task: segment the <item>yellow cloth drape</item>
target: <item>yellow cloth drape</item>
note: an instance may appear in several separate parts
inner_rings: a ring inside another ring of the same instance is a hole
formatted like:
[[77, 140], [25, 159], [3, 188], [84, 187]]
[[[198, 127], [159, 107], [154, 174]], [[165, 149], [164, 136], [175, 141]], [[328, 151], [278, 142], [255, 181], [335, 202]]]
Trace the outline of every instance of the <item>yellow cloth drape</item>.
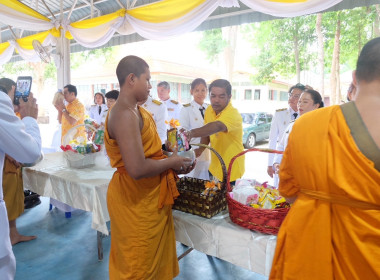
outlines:
[[3, 42], [5, 43], [0, 43], [0, 54], [2, 54], [10, 45], [10, 43], [8, 42]]
[[16, 41], [19, 45], [21, 48], [30, 50], [34, 48], [33, 47], [32, 44], [33, 40], [37, 40], [41, 43], [43, 43], [43, 42], [49, 34], [51, 34], [55, 37], [59, 37], [60, 35], [60, 31], [54, 28], [53, 29], [35, 34], [19, 39], [16, 40]]
[[0, 4], [1, 4], [19, 12], [42, 20], [49, 21], [50, 21], [50, 19], [44, 16], [27, 6], [21, 2], [17, 0], [0, 0]]
[[360, 151], [351, 135], [339, 106], [331, 106], [308, 113], [301, 117], [294, 125], [280, 168], [280, 192], [284, 197], [298, 196], [280, 229], [270, 279], [322, 279], [326, 280], [361, 279], [380, 279], [380, 209], [380, 172], [375, 169], [374, 163], [366, 158]]
[[[125, 169], [117, 142], [109, 137], [108, 130], [108, 118], [107, 116], [105, 132], [105, 144], [112, 168], [117, 166], [118, 170], [114, 174], [108, 187], [107, 198], [107, 205], [111, 222], [111, 246], [109, 266], [110, 279], [173, 279], [179, 272], [176, 250], [173, 219], [171, 211], [171, 206], [165, 198], [163, 208], [156, 207], [161, 197], [163, 188], [167, 190], [166, 195], [173, 197], [173, 189], [167, 186], [176, 182], [162, 180], [162, 174], [138, 180], [134, 180]], [[145, 158], [155, 158], [162, 153], [161, 146], [161, 141], [157, 133], [154, 121], [149, 113], [144, 109], [140, 107], [140, 111], [144, 123], [141, 133]]]

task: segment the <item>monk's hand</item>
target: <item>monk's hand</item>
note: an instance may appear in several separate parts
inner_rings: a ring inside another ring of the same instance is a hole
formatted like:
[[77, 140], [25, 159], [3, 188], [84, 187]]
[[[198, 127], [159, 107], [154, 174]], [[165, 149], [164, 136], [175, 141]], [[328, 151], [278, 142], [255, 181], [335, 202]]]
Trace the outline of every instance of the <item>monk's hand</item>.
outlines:
[[188, 173], [194, 168], [195, 164], [192, 159], [180, 156], [178, 156], [176, 150], [171, 157], [174, 162], [174, 164], [173, 168], [176, 172], [178, 174], [186, 174]]

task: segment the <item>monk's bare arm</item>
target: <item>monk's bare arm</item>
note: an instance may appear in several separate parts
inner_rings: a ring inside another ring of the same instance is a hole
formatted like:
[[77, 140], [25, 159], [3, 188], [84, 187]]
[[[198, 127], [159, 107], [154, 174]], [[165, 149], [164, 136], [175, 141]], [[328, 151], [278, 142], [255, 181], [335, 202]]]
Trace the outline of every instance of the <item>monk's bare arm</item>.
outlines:
[[120, 108], [114, 107], [110, 114], [108, 122], [108, 131], [111, 137], [116, 140], [119, 146], [123, 161], [126, 169], [132, 178], [137, 179], [154, 176], [161, 173], [166, 170], [172, 168], [180, 171], [182, 165], [183, 166], [190, 165], [191, 160], [177, 156], [173, 156], [167, 159], [157, 160], [149, 159], [145, 158], [140, 129], [142, 124], [141, 117], [138, 111], [127, 109], [120, 110]]

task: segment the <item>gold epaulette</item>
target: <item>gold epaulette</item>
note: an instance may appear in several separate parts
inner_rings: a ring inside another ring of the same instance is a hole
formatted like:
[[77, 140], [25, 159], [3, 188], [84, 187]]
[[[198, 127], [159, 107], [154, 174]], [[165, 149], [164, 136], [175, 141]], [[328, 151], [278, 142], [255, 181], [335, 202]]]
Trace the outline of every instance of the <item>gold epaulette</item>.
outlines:
[[191, 106], [191, 103], [187, 103], [189, 104], [184, 104], [183, 107], [187, 107]]
[[277, 109], [276, 112], [278, 112], [283, 111], [288, 109], [286, 108], [282, 108], [284, 109]]
[[172, 103], [177, 104], [178, 104], [178, 102], [174, 100], [170, 100]]
[[161, 105], [163, 103], [157, 100], [153, 99], [152, 99], [152, 102], [158, 105]]

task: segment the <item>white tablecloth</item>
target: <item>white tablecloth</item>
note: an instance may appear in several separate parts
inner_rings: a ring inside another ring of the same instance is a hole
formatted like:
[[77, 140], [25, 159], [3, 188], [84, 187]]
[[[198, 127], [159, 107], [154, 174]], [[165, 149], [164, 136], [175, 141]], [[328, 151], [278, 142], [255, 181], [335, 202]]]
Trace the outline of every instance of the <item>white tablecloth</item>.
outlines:
[[87, 168], [79, 169], [75, 169], [68, 167], [62, 152], [46, 154], [43, 160], [35, 166], [23, 169], [23, 175], [24, 187], [43, 196], [50, 197], [67, 204], [73, 207], [87, 211], [92, 212], [92, 228], [105, 234], [108, 235], [108, 230], [106, 222], [110, 220], [107, 208], [106, 195], [109, 182], [115, 170], [105, 165], [97, 165]]
[[[248, 230], [232, 223], [227, 212], [222, 213], [210, 219], [200, 217], [175, 210], [173, 211], [176, 240], [184, 244], [208, 255], [214, 256], [255, 272], [267, 276], [269, 275], [276, 244], [276, 236], [262, 234]], [[106, 222], [110, 220], [107, 208], [106, 196], [108, 185], [114, 171], [112, 168], [99, 165], [82, 169], [73, 169], [68, 167], [62, 153], [47, 154], [38, 165], [23, 169], [24, 187], [44, 196], [53, 198], [79, 209], [92, 212], [92, 228], [105, 234], [109, 234]]]
[[227, 211], [219, 214], [210, 219], [206, 219], [201, 217], [186, 213], [177, 210], [173, 210], [176, 240], [184, 244], [208, 255], [214, 256], [239, 266], [269, 277], [276, 244], [276, 236], [263, 234], [243, 228], [231, 222]]

